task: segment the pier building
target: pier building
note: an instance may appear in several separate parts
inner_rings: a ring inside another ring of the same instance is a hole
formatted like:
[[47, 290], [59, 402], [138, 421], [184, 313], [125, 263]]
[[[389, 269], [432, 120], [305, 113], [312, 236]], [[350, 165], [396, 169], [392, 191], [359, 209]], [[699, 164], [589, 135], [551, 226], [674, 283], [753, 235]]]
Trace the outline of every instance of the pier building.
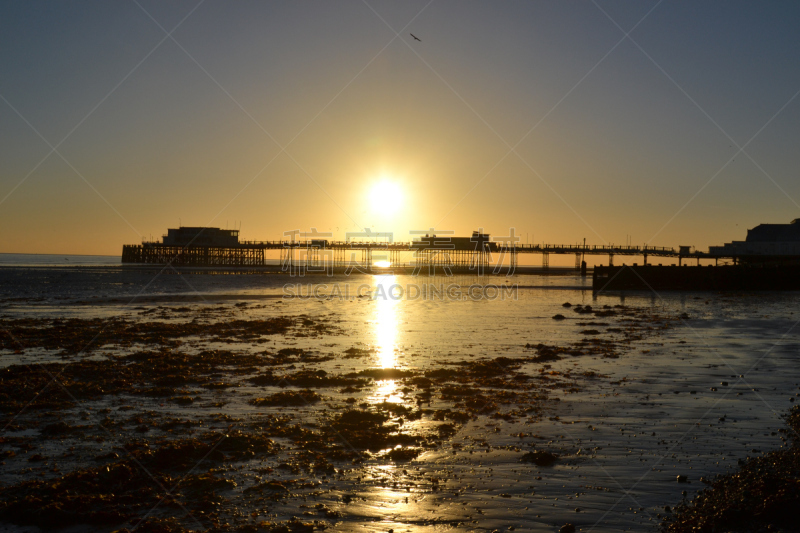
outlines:
[[800, 258], [800, 219], [795, 219], [787, 224], [762, 224], [748, 230], [745, 241], [735, 241], [719, 246], [713, 246], [709, 248], [709, 254], [731, 256], [735, 257], [745, 262], [763, 262], [767, 260], [787, 260]]
[[167, 234], [163, 236], [162, 243], [166, 246], [208, 246], [221, 247], [236, 246], [239, 244], [238, 239], [239, 230], [232, 230], [209, 227], [181, 227], [176, 229], [173, 228], [169, 229]]

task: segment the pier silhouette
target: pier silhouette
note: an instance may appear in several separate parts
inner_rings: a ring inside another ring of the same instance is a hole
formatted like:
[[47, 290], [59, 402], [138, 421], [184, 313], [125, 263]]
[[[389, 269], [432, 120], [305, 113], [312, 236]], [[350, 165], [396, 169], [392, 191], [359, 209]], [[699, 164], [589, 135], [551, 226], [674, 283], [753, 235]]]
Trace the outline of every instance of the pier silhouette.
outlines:
[[[177, 230], [170, 229], [162, 241], [145, 241], [137, 245], [123, 245], [122, 263], [167, 264], [179, 266], [259, 267], [268, 265], [266, 251], [279, 251], [281, 264], [311, 268], [344, 267], [355, 265], [373, 268], [373, 252], [384, 252], [386, 260], [392, 265], [426, 266], [461, 269], [484, 269], [500, 263], [516, 268], [520, 254], [540, 255], [542, 269], [549, 269], [550, 255], [575, 255], [575, 269], [586, 269], [586, 256], [607, 256], [609, 266], [613, 266], [615, 257], [641, 257], [645, 266], [651, 257], [677, 258], [680, 265], [684, 259], [714, 259], [731, 259], [735, 262], [740, 258], [723, 250], [717, 250], [713, 253], [694, 251], [688, 246], [669, 247], [625, 245], [549, 244], [519, 244], [512, 238], [493, 239], [487, 234], [475, 232], [469, 237], [429, 234], [408, 242], [348, 240], [344, 241], [315, 238], [298, 239], [267, 241], [238, 241], [238, 231], [213, 228], [181, 228]], [[404, 254], [412, 254], [412, 261], [402, 261]]]

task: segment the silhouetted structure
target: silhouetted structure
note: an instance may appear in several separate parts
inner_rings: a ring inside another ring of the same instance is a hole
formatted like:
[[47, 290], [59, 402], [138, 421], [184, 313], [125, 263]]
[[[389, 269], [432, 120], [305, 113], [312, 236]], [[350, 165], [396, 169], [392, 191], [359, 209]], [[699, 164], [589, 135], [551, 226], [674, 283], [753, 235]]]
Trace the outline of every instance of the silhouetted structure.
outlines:
[[800, 258], [800, 219], [794, 219], [788, 224], [761, 224], [749, 230], [745, 241], [735, 241], [719, 246], [713, 246], [709, 248], [709, 255], [720, 255], [732, 257], [738, 262], [753, 263], [788, 262], [798, 262]]
[[619, 267], [607, 266], [597, 266], [593, 272], [593, 291], [599, 292], [635, 290], [640, 291], [658, 291], [679, 290], [683, 291], [782, 290], [800, 290], [800, 265], [754, 265], [694, 266], [623, 266]]
[[209, 227], [181, 227], [177, 229], [168, 229], [168, 234], [163, 236], [163, 244], [166, 246], [210, 246], [221, 247], [236, 246], [239, 244], [238, 239], [239, 230], [231, 230]]
[[476, 269], [488, 267], [492, 252], [498, 252], [498, 243], [492, 241], [488, 234], [473, 232], [472, 237], [459, 237], [427, 235], [416, 240], [411, 243], [411, 248], [415, 252], [416, 266], [424, 266], [453, 268], [464, 267]]
[[719, 246], [709, 247], [709, 253], [693, 252], [689, 246], [679, 246], [679, 261], [684, 257], [698, 258], [698, 265], [701, 258], [731, 258], [735, 265], [684, 268], [644, 266], [640, 267], [635, 264], [631, 267], [595, 267], [593, 274], [593, 287], [594, 291], [642, 290], [800, 290], [800, 219], [794, 219], [788, 224], [762, 224], [748, 230], [745, 241], [735, 241]]
[[[184, 227], [168, 230], [162, 241], [123, 246], [122, 262], [206, 266], [266, 266], [265, 250], [280, 250], [280, 263], [292, 267], [326, 269], [356, 265], [369, 269], [373, 268], [372, 253], [376, 250], [387, 252], [390, 264], [399, 265], [403, 253], [414, 253], [412, 267], [428, 266], [480, 270], [493, 263], [517, 267], [519, 254], [539, 254], [542, 258], [542, 269], [549, 269], [549, 255], [575, 255], [575, 269], [585, 271], [585, 255], [608, 255], [608, 266], [613, 266], [615, 256], [641, 256], [645, 266], [651, 256], [677, 258], [679, 265], [685, 259], [710, 259], [717, 263], [719, 259], [732, 259], [734, 263], [800, 263], [800, 218], [789, 224], [764, 224], [748, 231], [747, 241], [730, 243], [710, 248], [708, 252], [695, 251], [691, 246], [672, 247], [600, 245], [576, 244], [572, 245], [542, 244], [518, 244], [519, 238], [512, 236], [493, 240], [488, 233], [474, 232], [469, 238], [444, 235], [426, 235], [410, 242], [374, 241], [370, 242], [336, 241], [316, 238], [304, 240], [278, 241], [239, 241], [239, 230], [201, 227]], [[497, 261], [492, 261], [492, 254], [496, 254]]]

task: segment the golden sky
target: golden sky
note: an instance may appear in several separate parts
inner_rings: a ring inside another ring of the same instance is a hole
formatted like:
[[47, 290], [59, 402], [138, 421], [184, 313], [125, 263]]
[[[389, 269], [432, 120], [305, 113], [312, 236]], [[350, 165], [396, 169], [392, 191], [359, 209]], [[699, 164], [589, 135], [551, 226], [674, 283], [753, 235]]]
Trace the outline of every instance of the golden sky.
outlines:
[[331, 232], [337, 239], [352, 231], [394, 232], [396, 241], [410, 240], [410, 231], [434, 229], [466, 235], [479, 228], [494, 235], [507, 235], [510, 228], [530, 242], [606, 244], [694, 245], [700, 248], [744, 238], [746, 230], [762, 222], [787, 222], [800, 216], [800, 181], [797, 177], [800, 139], [800, 42], [795, 35], [800, 8], [794, 3], [601, 1], [595, 2], [303, 2], [2, 2], [0, 12], [0, 252], [119, 255], [122, 245], [159, 237], [171, 226], [241, 227], [243, 240], [274, 240], [290, 230]]

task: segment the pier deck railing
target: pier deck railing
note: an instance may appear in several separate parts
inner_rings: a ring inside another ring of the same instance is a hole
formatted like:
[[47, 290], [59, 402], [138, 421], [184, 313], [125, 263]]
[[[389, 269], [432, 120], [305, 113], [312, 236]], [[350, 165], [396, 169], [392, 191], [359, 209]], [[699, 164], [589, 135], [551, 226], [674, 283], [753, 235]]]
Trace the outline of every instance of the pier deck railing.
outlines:
[[715, 250], [715, 253], [680, 250], [670, 247], [607, 244], [599, 245], [571, 244], [525, 244], [480, 240], [473, 242], [462, 239], [451, 242], [444, 236], [429, 241], [391, 242], [384, 240], [359, 240], [341, 241], [318, 239], [243, 241], [231, 246], [195, 245], [189, 244], [182, 246], [144, 240], [141, 245], [123, 245], [122, 262], [184, 265], [233, 266], [266, 266], [266, 251], [279, 250], [281, 261], [321, 264], [333, 263], [339, 265], [353, 263], [372, 264], [373, 252], [388, 252], [387, 259], [393, 264], [401, 261], [401, 254], [412, 254], [415, 264], [476, 264], [487, 265], [494, 260], [490, 254], [498, 254], [500, 262], [506, 261], [516, 266], [519, 254], [541, 254], [543, 268], [549, 268], [549, 255], [574, 254], [577, 268], [582, 268], [586, 256], [606, 255], [611, 266], [615, 256], [642, 256], [646, 266], [649, 257], [678, 258], [679, 265], [683, 259], [696, 258], [699, 264], [700, 259], [734, 259], [738, 257]]

